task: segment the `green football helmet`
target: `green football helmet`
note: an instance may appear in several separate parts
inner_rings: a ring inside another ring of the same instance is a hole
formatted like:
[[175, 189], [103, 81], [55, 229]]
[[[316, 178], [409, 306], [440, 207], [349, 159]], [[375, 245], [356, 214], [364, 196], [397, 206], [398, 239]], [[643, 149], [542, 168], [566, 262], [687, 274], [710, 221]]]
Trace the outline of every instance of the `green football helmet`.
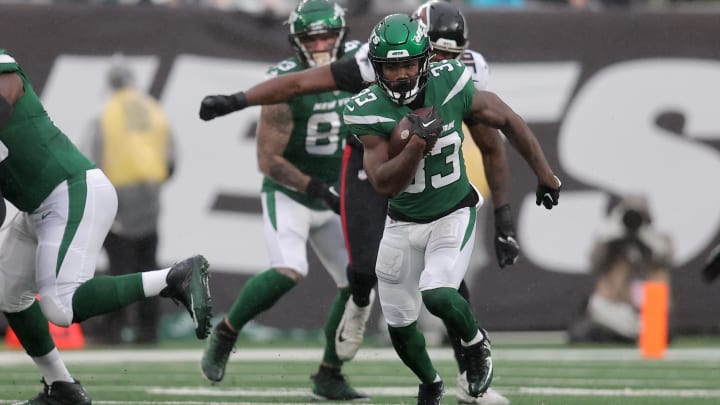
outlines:
[[[333, 62], [343, 54], [347, 28], [343, 8], [326, 0], [302, 0], [291, 13], [287, 22], [290, 28], [289, 40], [298, 57], [305, 66], [314, 67]], [[303, 43], [310, 37], [328, 33], [338, 35], [332, 50], [325, 52], [310, 52]]]
[[[403, 105], [408, 104], [414, 101], [427, 84], [430, 53], [430, 44], [425, 25], [420, 19], [410, 17], [404, 14], [394, 14], [386, 17], [379, 23], [374, 28], [369, 39], [369, 56], [375, 72], [377, 82], [390, 98], [397, 103]], [[383, 73], [383, 65], [390, 63], [406, 63], [418, 61], [419, 67], [418, 75], [400, 80], [387, 80]]]

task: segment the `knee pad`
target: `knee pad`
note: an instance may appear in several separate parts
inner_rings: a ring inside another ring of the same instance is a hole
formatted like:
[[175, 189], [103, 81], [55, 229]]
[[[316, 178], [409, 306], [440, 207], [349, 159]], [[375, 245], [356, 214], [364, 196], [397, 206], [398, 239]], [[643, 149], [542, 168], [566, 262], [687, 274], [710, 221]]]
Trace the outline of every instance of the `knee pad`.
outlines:
[[42, 296], [39, 301], [42, 312], [48, 321], [58, 326], [64, 327], [68, 327], [72, 324], [73, 316], [73, 312], [71, 307], [65, 306], [55, 297], [51, 296]]

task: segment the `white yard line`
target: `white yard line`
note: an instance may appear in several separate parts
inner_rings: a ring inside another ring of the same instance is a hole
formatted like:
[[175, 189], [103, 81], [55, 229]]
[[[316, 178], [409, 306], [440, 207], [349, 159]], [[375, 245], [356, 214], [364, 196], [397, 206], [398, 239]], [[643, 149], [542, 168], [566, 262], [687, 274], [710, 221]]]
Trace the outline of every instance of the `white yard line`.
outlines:
[[720, 390], [694, 389], [634, 389], [630, 388], [618, 389], [595, 389], [573, 388], [543, 387], [520, 387], [516, 392], [520, 394], [531, 395], [551, 395], [555, 396], [559, 395], [576, 396], [606, 396], [629, 397], [652, 397], [675, 398], [691, 398], [695, 397], [714, 398], [720, 398]]
[[[63, 359], [69, 364], [92, 363], [156, 362], [198, 362], [202, 354], [202, 349], [167, 350], [159, 349], [119, 349], [117, 350], [98, 350], [62, 351]], [[570, 349], [493, 349], [493, 358], [497, 360], [524, 361], [609, 361], [638, 360], [642, 358], [637, 349]], [[322, 349], [246, 349], [238, 348], [237, 352], [231, 354], [232, 359], [251, 361], [314, 361], [322, 357]], [[663, 361], [696, 361], [713, 362], [720, 361], [720, 348], [670, 348], [666, 354]], [[374, 361], [397, 360], [397, 355], [392, 348], [371, 349], [361, 349], [354, 361]], [[0, 351], [0, 366], [16, 364], [28, 364], [31, 360], [23, 351]], [[435, 360], [453, 360], [452, 351], [448, 348], [429, 348], [430, 356]]]

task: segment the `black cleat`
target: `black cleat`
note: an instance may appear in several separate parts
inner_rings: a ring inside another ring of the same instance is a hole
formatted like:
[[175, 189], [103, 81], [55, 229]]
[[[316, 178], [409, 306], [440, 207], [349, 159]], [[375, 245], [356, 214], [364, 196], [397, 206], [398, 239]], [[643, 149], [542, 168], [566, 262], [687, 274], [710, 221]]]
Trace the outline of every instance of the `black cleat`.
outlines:
[[177, 303], [182, 303], [188, 311], [194, 322], [197, 339], [204, 339], [210, 333], [210, 322], [212, 315], [211, 298], [209, 288], [209, 274], [208, 269], [209, 265], [206, 259], [201, 255], [197, 255], [174, 264], [171, 268], [166, 278], [167, 286], [160, 292], [160, 296], [170, 298]]
[[330, 368], [321, 366], [317, 374], [311, 376], [312, 384], [312, 397], [319, 400], [334, 400], [338, 401], [357, 400], [362, 400], [370, 398], [366, 395], [358, 392], [350, 386], [345, 376], [341, 374], [339, 369]]
[[209, 381], [214, 383], [222, 381], [230, 354], [233, 350], [238, 336], [238, 333], [230, 329], [226, 324], [223, 320], [215, 326], [208, 340], [207, 346], [203, 353], [201, 361], [201, 369], [204, 376]]
[[489, 387], [491, 383], [493, 375], [493, 368], [491, 356], [491, 347], [489, 338], [487, 332], [483, 329], [479, 329], [485, 338], [480, 342], [470, 346], [463, 347], [463, 351], [465, 374], [468, 383], [467, 390], [470, 396], [477, 397], [485, 393]]
[[441, 405], [444, 392], [444, 386], [443, 381], [440, 381], [428, 384], [422, 383], [419, 386], [417, 401], [417, 405]]
[[56, 381], [49, 385], [42, 379], [42, 383], [44, 386], [43, 392], [39, 393], [35, 398], [14, 405], [91, 405], [92, 401], [88, 394], [77, 379], [72, 382]]

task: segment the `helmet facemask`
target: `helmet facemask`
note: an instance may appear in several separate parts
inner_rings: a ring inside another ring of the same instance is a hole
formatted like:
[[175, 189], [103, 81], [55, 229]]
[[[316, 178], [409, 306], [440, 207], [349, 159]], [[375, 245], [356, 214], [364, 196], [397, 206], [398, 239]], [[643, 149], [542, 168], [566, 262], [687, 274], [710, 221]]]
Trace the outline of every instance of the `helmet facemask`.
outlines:
[[[346, 37], [347, 29], [344, 17], [344, 10], [336, 4], [332, 4], [325, 0], [307, 0], [300, 3], [290, 15], [287, 23], [290, 27], [289, 40], [298, 57], [306, 67], [315, 67], [330, 63], [342, 56]], [[332, 35], [336, 37], [334, 43], [330, 48], [315, 53], [307, 48], [306, 42], [319, 35]]]
[[[401, 105], [405, 105], [410, 103], [415, 100], [417, 96], [426, 85], [429, 62], [429, 51], [420, 56], [394, 61], [384, 61], [386, 62], [373, 61], [373, 66], [376, 72], [377, 82], [380, 86], [393, 101]], [[416, 75], [397, 80], [391, 80], [385, 76], [383, 67], [387, 65], [400, 65], [404, 66], [416, 64], [417, 62], [418, 70]]]
[[[369, 40], [370, 50], [369, 56], [375, 72], [377, 83], [394, 102], [401, 105], [407, 105], [414, 101], [427, 84], [430, 54], [430, 47], [424, 24], [420, 21], [401, 14], [395, 14], [385, 18], [374, 29]], [[383, 68], [387, 64], [395, 64], [405, 66], [417, 64], [418, 70], [417, 75], [399, 80], [391, 80], [387, 78]]]
[[[332, 30], [323, 30], [291, 36], [291, 41], [299, 57], [307, 67], [312, 67], [321, 66], [332, 62], [338, 59], [342, 52], [341, 46], [343, 46], [345, 33], [343, 30], [334, 29]], [[329, 49], [313, 52], [306, 47], [306, 42], [320, 35], [333, 35], [335, 38], [334, 44]]]

